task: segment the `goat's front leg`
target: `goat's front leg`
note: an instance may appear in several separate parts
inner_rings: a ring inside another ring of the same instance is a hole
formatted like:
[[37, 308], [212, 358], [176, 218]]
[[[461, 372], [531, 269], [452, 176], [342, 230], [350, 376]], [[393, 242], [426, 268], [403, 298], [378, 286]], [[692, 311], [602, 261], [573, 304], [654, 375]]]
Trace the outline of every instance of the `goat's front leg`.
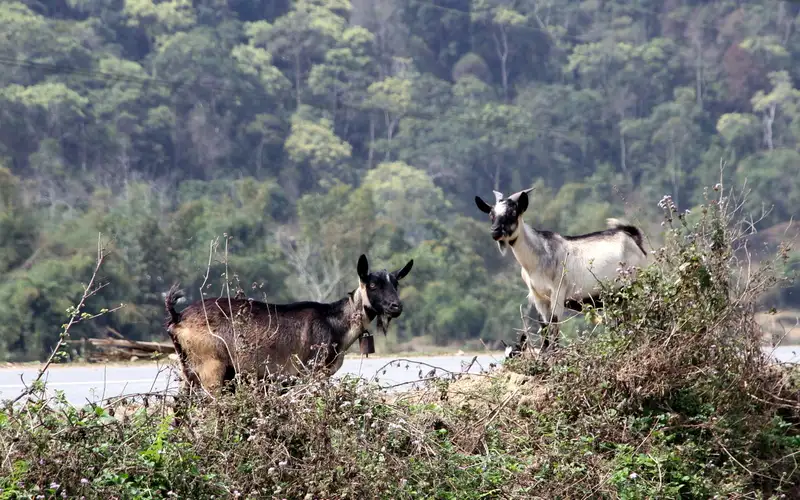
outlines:
[[551, 316], [547, 318], [548, 322], [548, 337], [553, 336], [553, 341], [557, 349], [559, 347], [560, 327], [559, 322], [563, 319], [565, 310], [566, 292], [565, 290], [557, 291], [553, 290], [550, 296], [555, 298], [555, 300], [551, 302]]
[[543, 296], [531, 290], [531, 298], [540, 318], [540, 327], [539, 332], [542, 337], [542, 351], [546, 350], [549, 346], [549, 338], [552, 309], [551, 308], [551, 302]]

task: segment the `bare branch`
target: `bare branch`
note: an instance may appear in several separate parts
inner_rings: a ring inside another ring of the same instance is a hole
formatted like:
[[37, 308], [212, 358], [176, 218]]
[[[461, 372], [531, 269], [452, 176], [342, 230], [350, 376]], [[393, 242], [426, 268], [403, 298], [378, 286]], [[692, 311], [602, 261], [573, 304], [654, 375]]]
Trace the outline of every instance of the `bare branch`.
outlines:
[[[102, 242], [102, 234], [98, 233], [96, 264], [89, 282], [85, 285], [83, 294], [78, 304], [71, 312], [70, 318], [67, 324], [63, 328], [59, 340], [45, 363], [39, 370], [36, 377], [31, 384], [26, 387], [10, 404], [13, 404], [36, 391], [42, 378], [58, 355], [66, 345], [69, 338], [69, 333], [73, 325], [85, 319], [93, 319], [111, 311], [104, 311], [98, 314], [92, 315], [87, 315], [82, 312], [88, 299], [106, 286], [106, 283], [95, 287], [95, 282], [102, 265], [107, 255], [105, 247]], [[123, 305], [118, 306], [113, 311], [120, 309]]]
[[339, 287], [343, 278], [342, 266], [335, 247], [323, 253], [318, 245], [314, 245], [306, 239], [296, 240], [285, 232], [278, 232], [277, 237], [282, 250], [294, 272], [294, 279], [297, 291], [303, 293], [295, 293], [296, 296], [308, 295], [310, 291], [310, 300], [323, 302], [329, 300]]

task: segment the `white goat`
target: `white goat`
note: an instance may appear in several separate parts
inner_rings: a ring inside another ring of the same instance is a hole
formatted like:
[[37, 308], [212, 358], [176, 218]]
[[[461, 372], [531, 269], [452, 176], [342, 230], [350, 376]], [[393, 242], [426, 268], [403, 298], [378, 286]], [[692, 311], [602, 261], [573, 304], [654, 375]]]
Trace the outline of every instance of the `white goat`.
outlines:
[[[551, 333], [558, 344], [558, 323], [567, 308], [580, 312], [584, 303], [592, 304], [597, 308], [603, 307], [599, 300], [600, 280], [613, 279], [622, 265], [643, 267], [647, 259], [647, 254], [643, 247], [641, 230], [616, 219], [607, 219], [608, 229], [578, 236], [565, 236], [554, 232], [537, 230], [524, 223], [522, 217], [528, 206], [528, 194], [532, 188], [513, 194], [504, 200], [501, 193], [494, 191], [496, 202], [492, 207], [476, 195], [475, 201], [479, 209], [490, 216], [492, 237], [497, 243], [501, 256], [505, 254], [509, 245], [520, 266], [522, 278], [529, 290], [528, 299], [534, 305], [542, 319], [546, 332], [543, 336], [542, 351], [549, 347]], [[523, 349], [525, 341], [524, 336], [521, 342]]]

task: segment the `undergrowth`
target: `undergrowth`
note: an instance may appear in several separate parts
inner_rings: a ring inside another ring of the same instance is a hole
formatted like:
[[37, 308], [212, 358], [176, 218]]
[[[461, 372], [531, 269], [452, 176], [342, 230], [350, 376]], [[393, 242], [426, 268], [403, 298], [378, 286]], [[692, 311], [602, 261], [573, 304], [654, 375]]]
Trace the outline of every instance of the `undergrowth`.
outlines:
[[777, 264], [788, 257], [788, 248], [781, 248], [775, 260], [757, 266], [748, 260], [747, 237], [753, 224], [735, 219], [740, 201], [725, 195], [719, 185], [709, 192], [699, 214], [679, 213], [668, 196], [659, 203], [665, 214], [666, 242], [655, 254], [653, 264], [637, 272], [625, 268], [619, 275], [620, 288], [606, 287], [602, 298], [606, 307], [603, 332], [568, 347], [546, 363], [524, 359], [506, 365], [522, 373], [541, 372], [552, 390], [552, 400], [538, 416], [540, 423], [560, 431], [561, 449], [549, 458], [550, 477], [558, 483], [552, 491], [559, 494], [564, 483], [580, 484], [579, 494], [603, 493], [622, 498], [781, 497], [798, 498], [800, 475], [800, 394], [796, 368], [769, 362], [763, 348], [763, 333], [753, 318], [758, 297], [784, 281]]
[[447, 431], [419, 407], [388, 403], [376, 391], [351, 377], [338, 381], [316, 379], [282, 390], [255, 384], [219, 398], [214, 402], [194, 405], [177, 420], [169, 405], [105, 408], [89, 405], [79, 410], [62, 404], [59, 410], [31, 403], [22, 414], [6, 412], [0, 423], [4, 437], [2, 447], [8, 458], [5, 477], [0, 480], [3, 498], [14, 498], [13, 494], [99, 498], [159, 498], [176, 495], [181, 498], [378, 498], [407, 498], [422, 492], [436, 491], [440, 498], [478, 498], [510, 482], [517, 460], [498, 452], [496, 465], [492, 454], [485, 456], [465, 454], [448, 442]]
[[544, 359], [523, 356], [507, 362], [499, 372], [440, 380], [421, 389], [391, 394], [355, 378], [305, 378], [288, 387], [242, 382], [237, 391], [209, 399], [188, 399], [178, 407], [165, 398], [70, 407], [61, 395], [48, 399], [42, 386], [33, 389], [25, 401], [0, 411], [0, 498], [458, 498], [797, 498], [800, 494], [800, 379], [795, 368], [768, 362], [762, 349], [762, 334], [754, 320], [754, 304], [763, 292], [781, 284], [772, 264], [749, 265], [741, 226], [734, 224], [737, 202], [716, 190], [698, 214], [677, 214], [669, 199], [662, 200], [668, 237], [649, 268], [621, 274], [622, 288], [604, 290], [603, 327]]

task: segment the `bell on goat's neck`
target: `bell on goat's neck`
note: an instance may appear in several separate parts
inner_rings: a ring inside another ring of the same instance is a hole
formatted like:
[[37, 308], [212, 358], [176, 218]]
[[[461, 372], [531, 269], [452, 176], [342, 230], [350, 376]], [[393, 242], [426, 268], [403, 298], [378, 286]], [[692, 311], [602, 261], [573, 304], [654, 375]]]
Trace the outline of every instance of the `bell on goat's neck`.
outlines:
[[367, 355], [371, 354], [375, 352], [374, 341], [374, 337], [371, 335], [363, 335], [360, 340], [360, 351], [362, 355]]

